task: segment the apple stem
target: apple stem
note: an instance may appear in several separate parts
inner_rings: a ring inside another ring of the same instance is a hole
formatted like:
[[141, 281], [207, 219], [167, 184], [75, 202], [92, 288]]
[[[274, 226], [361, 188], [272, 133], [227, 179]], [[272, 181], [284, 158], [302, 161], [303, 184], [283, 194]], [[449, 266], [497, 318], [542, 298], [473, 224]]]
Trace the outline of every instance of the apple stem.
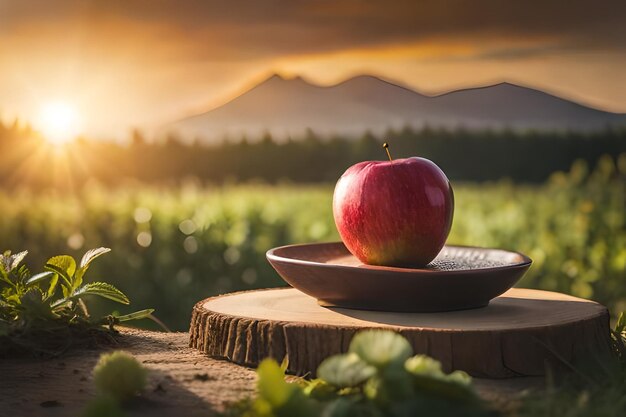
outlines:
[[393, 162], [393, 160], [391, 156], [388, 147], [389, 149], [389, 146], [387, 142], [386, 142], [382, 145], [386, 152], [390, 161]]

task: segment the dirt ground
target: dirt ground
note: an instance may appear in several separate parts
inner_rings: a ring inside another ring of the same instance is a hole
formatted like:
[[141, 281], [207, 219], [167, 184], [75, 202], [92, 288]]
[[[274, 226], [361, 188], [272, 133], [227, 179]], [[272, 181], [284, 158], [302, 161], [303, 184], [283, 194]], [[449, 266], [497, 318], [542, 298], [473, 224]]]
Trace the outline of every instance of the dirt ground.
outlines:
[[[124, 329], [120, 348], [134, 354], [150, 371], [148, 387], [139, 400], [130, 405], [127, 415], [156, 417], [167, 416], [185, 417], [218, 415], [229, 404], [254, 393], [256, 377], [254, 370], [209, 357], [188, 347], [188, 333], [161, 333]], [[41, 360], [26, 358], [0, 360], [0, 416], [14, 417], [31, 416], [69, 417], [80, 416], [86, 405], [96, 394], [92, 379], [92, 370], [102, 350], [82, 350], [69, 353], [60, 358]], [[500, 409], [512, 407], [521, 393], [530, 388], [541, 386], [541, 378], [518, 378], [503, 380], [487, 380], [475, 379], [475, 385], [480, 395]]]

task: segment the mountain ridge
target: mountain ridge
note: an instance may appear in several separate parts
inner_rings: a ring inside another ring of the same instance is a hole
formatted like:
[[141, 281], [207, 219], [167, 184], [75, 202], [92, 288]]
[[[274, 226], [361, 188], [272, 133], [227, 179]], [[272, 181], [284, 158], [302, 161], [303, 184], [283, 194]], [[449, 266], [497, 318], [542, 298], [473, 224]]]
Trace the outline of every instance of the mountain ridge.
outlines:
[[273, 74], [227, 102], [210, 110], [183, 118], [165, 126], [164, 130], [185, 138], [197, 138], [205, 142], [212, 142], [226, 138], [248, 137], [254, 139], [268, 132], [278, 139], [302, 136], [309, 128], [323, 136], [338, 135], [355, 137], [367, 130], [377, 134], [392, 128], [432, 126], [445, 128], [490, 129], [510, 128], [516, 130], [520, 129], [593, 131], [616, 126], [626, 126], [626, 114], [608, 112], [537, 89], [506, 81], [490, 85], [464, 88], [435, 95], [426, 95], [407, 86], [369, 74], [360, 74], [328, 86], [314, 84], [299, 76], [286, 78], [278, 74]]

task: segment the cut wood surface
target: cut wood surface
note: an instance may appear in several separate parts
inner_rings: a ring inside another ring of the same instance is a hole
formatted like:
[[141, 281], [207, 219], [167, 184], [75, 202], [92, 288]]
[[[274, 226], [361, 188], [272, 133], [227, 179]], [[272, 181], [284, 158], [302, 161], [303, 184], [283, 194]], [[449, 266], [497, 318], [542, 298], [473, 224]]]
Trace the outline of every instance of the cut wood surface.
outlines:
[[[115, 349], [123, 349], [130, 352], [149, 369], [149, 381], [146, 391], [125, 411], [127, 416], [174, 417], [215, 416], [224, 409], [228, 403], [253, 395], [257, 376], [253, 369], [236, 365], [227, 361], [214, 359], [189, 347], [188, 333], [162, 333], [123, 329], [118, 345]], [[96, 395], [91, 371], [104, 349], [73, 351], [59, 358], [40, 360], [26, 357], [0, 359], [0, 416], [27, 417], [31, 416], [54, 417], [80, 417], [85, 407]], [[479, 394], [497, 409], [510, 409], [518, 402], [520, 391], [541, 388], [543, 379], [539, 378], [518, 378], [506, 380], [491, 380], [475, 379], [474, 384]]]
[[547, 363], [557, 364], [556, 356], [572, 361], [590, 354], [606, 354], [610, 349], [608, 309], [597, 303], [554, 292], [523, 289], [511, 289], [484, 308], [441, 313], [397, 313], [320, 307], [316, 300], [295, 289], [289, 288], [243, 292], [210, 298], [195, 305], [190, 330], [190, 345], [212, 356], [225, 358], [239, 364], [255, 366], [265, 357], [273, 357], [279, 361], [288, 356], [290, 371], [298, 375], [313, 374], [322, 360], [330, 355], [347, 351], [352, 336], [358, 331], [366, 328], [391, 329], [399, 332], [411, 342], [416, 353], [427, 354], [442, 362], [445, 371], [462, 369], [474, 376], [488, 378], [502, 378], [520, 376], [539, 376], [545, 373]]

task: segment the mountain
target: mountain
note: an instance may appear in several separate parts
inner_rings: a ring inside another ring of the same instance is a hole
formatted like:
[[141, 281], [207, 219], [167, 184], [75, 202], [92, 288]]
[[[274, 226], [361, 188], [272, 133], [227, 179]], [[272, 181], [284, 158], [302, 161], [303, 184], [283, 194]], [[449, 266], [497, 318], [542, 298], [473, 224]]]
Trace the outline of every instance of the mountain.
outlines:
[[360, 135], [366, 130], [381, 134], [389, 128], [400, 128], [408, 125], [419, 128], [423, 126], [476, 129], [480, 128], [543, 129], [566, 129], [588, 131], [599, 130], [611, 126], [626, 125], [626, 115], [601, 111], [537, 90], [508, 83], [502, 83], [485, 87], [464, 89], [436, 96], [427, 96], [407, 88], [367, 75], [358, 76], [329, 87], [312, 84], [299, 77], [287, 79], [274, 75], [220, 107], [175, 122], [164, 127], [164, 131], [177, 134], [184, 138], [200, 138], [206, 141], [220, 140], [225, 137], [236, 139], [241, 137], [256, 138], [268, 131], [276, 138], [301, 137], [309, 127], [321, 135], [338, 134], [352, 136]]

